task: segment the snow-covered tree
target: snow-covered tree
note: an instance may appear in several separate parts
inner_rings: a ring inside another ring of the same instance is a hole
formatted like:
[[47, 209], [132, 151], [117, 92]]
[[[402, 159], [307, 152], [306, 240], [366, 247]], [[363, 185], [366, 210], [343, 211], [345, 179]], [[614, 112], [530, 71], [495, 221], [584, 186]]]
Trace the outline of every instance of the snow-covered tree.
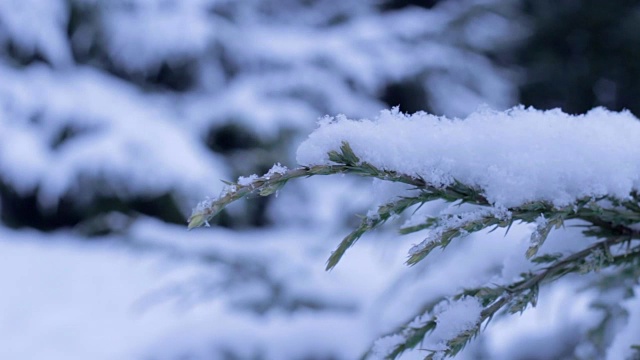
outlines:
[[[499, 45], [513, 27], [504, 15], [495, 12], [489, 3], [479, 6], [387, 6], [378, 1], [310, 1], [130, 0], [99, 1], [85, 0], [11, 0], [0, 3], [0, 142], [2, 149], [0, 180], [6, 185], [0, 192], [6, 199], [5, 209], [18, 201], [25, 205], [4, 213], [6, 224], [47, 229], [70, 226], [110, 213], [145, 214], [175, 223], [183, 220], [193, 200], [206, 194], [212, 180], [260, 170], [287, 154], [299, 135], [312, 129], [314, 119], [326, 113], [342, 112], [354, 117], [370, 117], [383, 108], [401, 103], [450, 115], [464, 115], [483, 102], [502, 109], [516, 103], [512, 74], [492, 63], [486, 54], [489, 44]], [[251, 225], [265, 224], [264, 209], [247, 222]], [[496, 24], [483, 31], [470, 31], [484, 24]], [[91, 225], [86, 231], [102, 231], [100, 226]], [[30, 149], [27, 162], [20, 158]], [[53, 216], [54, 209], [65, 210]]]
[[[500, 231], [468, 235], [483, 241], [452, 242], [440, 257], [429, 255], [429, 264], [404, 268], [401, 249], [422, 241], [420, 231], [399, 238], [385, 226], [357, 247], [327, 276], [321, 266], [334, 237], [359, 223], [352, 215], [404, 192], [402, 184], [351, 177], [324, 177], [292, 182], [279, 198], [259, 197], [227, 207], [212, 222], [213, 230], [184, 234], [183, 223], [195, 201], [224, 188], [218, 180], [269, 171], [273, 163], [294, 164], [293, 150], [313, 129], [315, 119], [325, 114], [345, 113], [349, 118], [373, 118], [380, 110], [398, 105], [407, 113], [423, 109], [433, 114], [464, 117], [485, 103], [498, 110], [530, 101], [543, 107], [564, 105], [562, 95], [596, 91], [603, 99], [626, 98], [626, 102], [600, 102], [605, 105], [630, 106], [626, 90], [634, 77], [617, 69], [634, 70], [634, 11], [598, 12], [608, 23], [622, 13], [627, 20], [602, 28], [602, 38], [588, 26], [577, 31], [612, 44], [614, 51], [559, 51], [571, 60], [558, 77], [537, 67], [542, 60], [553, 59], [542, 51], [527, 52], [530, 43], [545, 49], [546, 34], [561, 34], [546, 19], [545, 7], [531, 8], [528, 1], [482, 0], [265, 0], [2, 0], [0, 6], [0, 292], [0, 358], [155, 359], [354, 359], [374, 340], [460, 289], [480, 286], [496, 263], [504, 261], [514, 274], [521, 270], [515, 258], [531, 230], [514, 223], [505, 242]], [[603, 328], [589, 337], [609, 348], [634, 303], [606, 301], [591, 309], [592, 291], [574, 292], [581, 283], [560, 280], [546, 287], [536, 309], [526, 311], [516, 323], [508, 317], [494, 320], [480, 340], [469, 344], [458, 357], [505, 359], [539, 357], [554, 358], [575, 350], [579, 339], [600, 320]], [[613, 59], [596, 89], [558, 83], [575, 74], [582, 80], [583, 58], [600, 55]], [[518, 97], [539, 79], [546, 81], [540, 92], [554, 100], [546, 103]], [[437, 217], [443, 205], [438, 202], [422, 205], [421, 213]], [[481, 252], [492, 261], [474, 262], [459, 254]], [[132, 318], [130, 305], [143, 303], [144, 313]], [[572, 30], [561, 9], [553, 19]], [[585, 36], [569, 36], [569, 47], [580, 45]], [[568, 297], [578, 297], [570, 312], [563, 308]]]
[[[582, 358], [637, 358], [640, 341], [640, 230], [640, 152], [634, 142], [640, 135], [640, 121], [628, 112], [615, 113], [599, 108], [581, 116], [570, 116], [558, 110], [544, 112], [521, 107], [502, 112], [484, 110], [474, 113], [465, 119], [451, 119], [420, 113], [405, 115], [396, 109], [384, 112], [374, 120], [349, 120], [344, 116], [323, 118], [318, 127], [298, 149], [297, 158], [300, 167], [288, 169], [278, 164], [263, 176], [251, 175], [228, 185], [218, 198], [204, 200], [194, 209], [189, 221], [189, 229], [203, 225], [230, 203], [252, 194], [267, 196], [278, 192], [290, 179], [320, 175], [353, 174], [404, 185], [385, 202], [369, 211], [362, 219], [360, 225], [342, 240], [327, 261], [327, 269], [331, 271], [362, 235], [411, 212], [400, 227], [400, 234], [424, 233], [423, 238], [408, 249], [407, 265], [419, 267], [435, 266], [430, 275], [447, 278], [453, 291], [437, 296], [426, 294], [412, 298], [418, 313], [395, 332], [377, 341], [368, 355], [393, 359], [412, 349], [430, 359], [454, 356], [494, 318], [506, 313], [522, 313], [537, 303], [539, 293], [545, 291], [544, 284], [569, 278], [584, 291], [591, 291], [597, 314], [575, 339], [573, 355]], [[502, 256], [495, 256], [493, 247], [479, 245], [474, 254], [464, 254], [457, 267], [483, 266], [485, 270], [470, 279], [458, 278], [432, 260], [444, 253], [465, 250], [448, 247], [454, 243], [466, 241], [483, 242], [482, 235], [465, 240], [470, 234], [482, 234], [504, 228], [504, 246], [512, 249]], [[531, 229], [530, 241], [512, 247], [509, 230], [515, 227]], [[626, 312], [614, 311], [621, 303]], [[569, 308], [574, 305], [569, 301], [563, 304]]]

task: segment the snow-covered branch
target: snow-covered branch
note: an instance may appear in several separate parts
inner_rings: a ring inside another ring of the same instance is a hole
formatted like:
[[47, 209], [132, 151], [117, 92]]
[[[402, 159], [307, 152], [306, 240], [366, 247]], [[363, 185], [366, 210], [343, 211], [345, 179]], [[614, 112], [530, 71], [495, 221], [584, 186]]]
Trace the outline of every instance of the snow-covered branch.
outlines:
[[[328, 260], [327, 269], [334, 268], [346, 251], [363, 235], [398, 215], [432, 201], [440, 200], [452, 204], [437, 217], [416, 215], [399, 229], [402, 234], [427, 231], [426, 239], [410, 248], [407, 264], [414, 265], [422, 261], [436, 248], [445, 248], [455, 239], [490, 228], [510, 228], [514, 222], [534, 224], [529, 247], [521, 260], [530, 268], [515, 281], [508, 279], [472, 289], [464, 289], [450, 297], [449, 302], [420, 315], [396, 333], [379, 341], [372, 353], [393, 359], [408, 349], [419, 347], [428, 351], [427, 359], [455, 355], [498, 313], [522, 312], [530, 305], [535, 306], [541, 284], [572, 273], [598, 272], [602, 269], [636, 266], [640, 255], [640, 233], [636, 224], [640, 223], [640, 152], [632, 144], [640, 135], [640, 122], [629, 113], [613, 113], [599, 108], [581, 116], [571, 116], [560, 112], [515, 108], [505, 112], [482, 110], [463, 120], [440, 118], [422, 112], [409, 116], [395, 110], [384, 112], [375, 121], [326, 118], [320, 121], [320, 126], [298, 150], [298, 162], [303, 166], [290, 170], [278, 165], [261, 177], [254, 175], [230, 184], [217, 199], [204, 201], [196, 207], [189, 221], [189, 228], [201, 226], [230, 203], [251, 194], [271, 195], [293, 178], [347, 173], [411, 185], [405, 193], [369, 211], [356, 229], [344, 238]], [[552, 230], [563, 227], [567, 221], [578, 221], [584, 228], [584, 236], [602, 239], [596, 242], [586, 242], [582, 249], [569, 254], [538, 253]]]

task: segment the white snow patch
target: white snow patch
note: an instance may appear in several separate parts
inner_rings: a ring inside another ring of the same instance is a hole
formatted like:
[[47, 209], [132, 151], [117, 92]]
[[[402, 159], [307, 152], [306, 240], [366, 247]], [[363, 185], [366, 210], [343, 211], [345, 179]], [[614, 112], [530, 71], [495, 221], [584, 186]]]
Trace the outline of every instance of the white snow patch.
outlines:
[[281, 175], [287, 172], [288, 170], [288, 168], [287, 167], [280, 164], [281, 163], [277, 163], [272, 166], [272, 167], [267, 173], [265, 176], [266, 178], [270, 178], [272, 176], [276, 174], [280, 174]]
[[405, 340], [404, 336], [397, 334], [387, 336], [383, 337], [375, 341], [372, 350], [373, 356], [376, 358], [382, 359], [389, 354], [399, 345], [404, 344]]
[[[446, 347], [446, 342], [471, 329], [478, 325], [483, 307], [476, 297], [466, 297], [458, 301], [444, 302], [439, 304], [434, 310], [437, 325], [433, 332], [427, 336], [426, 340], [434, 346], [436, 350], [444, 350]], [[443, 345], [445, 347], [440, 349]]]
[[70, 11], [68, 2], [59, 0], [50, 0], [46, 1], [36, 0], [2, 0], [0, 4], [0, 44], [11, 41], [20, 51], [30, 55], [39, 53], [53, 64], [59, 66], [71, 64], [73, 60], [66, 36], [66, 30]]
[[[219, 157], [211, 153], [188, 128], [184, 128], [177, 119], [179, 115], [174, 113], [155, 97], [146, 94], [123, 82], [90, 68], [79, 67], [73, 72], [52, 72], [48, 67], [35, 65], [21, 71], [0, 64], [0, 169], [3, 179], [21, 192], [37, 191], [40, 204], [51, 209], [66, 194], [82, 194], [87, 196], [116, 194], [121, 197], [134, 196], [153, 196], [175, 190], [183, 197], [196, 199], [210, 191], [212, 180], [223, 178], [224, 167]], [[57, 141], [66, 131], [72, 134], [64, 141]], [[103, 186], [86, 186], [92, 181]]]
[[[429, 351], [433, 351], [440, 352], [448, 349], [447, 342], [455, 338], [459, 335], [466, 331], [471, 330], [478, 325], [483, 308], [479, 301], [474, 297], [466, 297], [457, 301], [444, 300], [436, 305], [432, 313], [436, 320], [437, 325], [433, 331], [427, 335], [419, 348]], [[405, 343], [407, 334], [403, 333], [386, 336], [377, 340], [374, 344], [372, 353], [377, 358], [385, 358], [394, 351], [397, 346]], [[408, 325], [405, 331], [420, 328], [426, 324], [432, 318], [428, 313], [417, 317]], [[442, 354], [435, 354], [437, 359]]]
[[570, 115], [558, 110], [542, 111], [521, 107], [516, 107], [503, 112], [481, 109], [464, 119], [450, 119], [419, 112], [412, 115], [403, 114], [396, 109], [381, 112], [374, 120], [349, 120], [342, 116], [322, 121], [320, 125], [298, 149], [297, 162], [302, 165], [331, 164], [327, 152], [339, 149], [342, 142], [347, 141], [360, 160], [381, 168], [419, 177], [434, 185], [447, 185], [456, 180], [481, 189], [489, 201], [497, 205], [509, 207], [536, 200], [550, 201], [557, 206], [567, 205], [581, 197], [609, 195], [625, 199], [632, 190], [640, 190], [640, 151], [634, 141], [640, 137], [640, 121], [627, 111], [613, 112], [598, 107], [583, 115]]
[[241, 175], [238, 179], [238, 184], [242, 186], [247, 186], [251, 185], [254, 181], [258, 179], [258, 175], [254, 174], [251, 175], [246, 177], [242, 176]]
[[200, 57], [206, 49], [209, 42], [212, 37], [213, 25], [210, 17], [207, 12], [207, 7], [211, 6], [211, 1], [205, 0], [193, 0], [187, 1], [177, 0], [135, 0], [122, 5], [116, 4], [101, 9], [102, 25], [102, 31], [106, 34], [105, 38], [110, 57], [119, 65], [133, 71], [141, 71], [158, 66], [164, 61], [169, 61]]

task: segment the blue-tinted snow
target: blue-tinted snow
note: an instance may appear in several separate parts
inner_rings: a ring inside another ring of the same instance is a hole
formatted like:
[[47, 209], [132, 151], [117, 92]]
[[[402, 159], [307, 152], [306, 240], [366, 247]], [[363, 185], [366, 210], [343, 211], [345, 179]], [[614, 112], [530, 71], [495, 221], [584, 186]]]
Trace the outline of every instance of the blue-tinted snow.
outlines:
[[[178, 116], [165, 103], [134, 88], [128, 84], [90, 68], [79, 68], [72, 72], [53, 72], [45, 66], [33, 66], [26, 70], [18, 71], [0, 64], [0, 128], [0, 167], [4, 179], [17, 189], [25, 192], [37, 189], [40, 202], [45, 208], [55, 205], [60, 198], [77, 190], [82, 179], [106, 184], [102, 190], [122, 197], [155, 195], [177, 190], [185, 197], [195, 197], [199, 193], [203, 196], [216, 186], [219, 179], [226, 177], [220, 158], [210, 153], [188, 127], [176, 120]], [[65, 129], [70, 129], [77, 134], [57, 147], [55, 141]], [[88, 190], [85, 195], [99, 195]]]
[[[88, 198], [96, 194], [76, 191], [79, 180], [88, 177], [106, 181], [108, 190], [123, 197], [145, 196], [170, 190], [188, 201], [221, 191], [220, 178], [231, 180], [229, 165], [204, 147], [206, 131], [226, 123], [241, 124], [260, 138], [275, 138], [283, 129], [297, 131], [300, 138], [312, 130], [315, 119], [327, 113], [345, 113], [352, 117], [372, 117], [385, 106], [377, 98], [387, 84], [428, 73], [428, 103], [435, 111], [452, 116], [465, 116], [483, 102], [500, 109], [513, 105], [515, 87], [512, 75], [497, 68], [458, 42], [467, 40], [472, 47], [485, 47], [514, 29], [507, 18], [488, 19], [479, 26], [493, 31], [463, 30], [462, 34], [442, 30], [466, 6], [438, 7], [428, 10], [413, 8], [379, 14], [378, 1], [214, 0], [5, 0], [0, 2], [0, 176], [3, 184], [23, 195], [37, 190], [42, 205], [54, 205], [65, 192]], [[522, 260], [530, 229], [513, 226], [508, 241], [497, 232], [451, 246], [452, 252], [434, 254], [424, 267], [404, 268], [406, 249], [422, 240], [420, 236], [399, 238], [384, 232], [364, 238], [330, 274], [323, 271], [327, 254], [358, 219], [352, 216], [405, 190], [377, 184], [370, 188], [351, 178], [337, 177], [292, 182], [274, 203], [270, 215], [276, 229], [236, 232], [214, 228], [186, 233], [185, 228], [140, 218], [129, 227], [113, 224], [126, 233], [92, 242], [72, 230], [48, 233], [0, 228], [0, 359], [212, 359], [226, 352], [246, 358], [295, 359], [319, 356], [354, 359], [376, 339], [414, 316], [423, 304], [457, 292], [460, 287], [508, 281], [530, 267]], [[112, 73], [141, 76], [163, 64], [191, 63], [196, 75], [194, 89], [181, 93], [143, 90]], [[108, 72], [99, 64], [75, 64], [70, 49], [85, 57], [94, 46], [104, 46], [104, 58], [115, 67]], [[96, 20], [74, 30], [73, 39], [67, 39], [71, 5], [90, 11]], [[250, 307], [270, 302], [270, 281], [278, 281], [280, 300], [261, 314]], [[43, 58], [30, 64], [18, 64], [4, 50], [10, 42], [20, 56]], [[289, 311], [281, 306], [303, 301], [328, 307], [319, 310], [309, 306]], [[523, 329], [521, 339], [530, 337], [529, 323], [507, 324], [503, 330]], [[52, 146], [65, 127], [76, 133], [64, 143]], [[563, 307], [546, 308], [541, 294], [540, 311], [557, 314]], [[628, 326], [617, 344], [625, 344], [635, 328]], [[424, 352], [405, 353], [404, 359], [424, 358]], [[476, 342], [460, 358], [474, 358]], [[124, 223], [130, 220], [113, 213], [109, 221]], [[490, 355], [512, 352], [489, 347]], [[243, 278], [242, 268], [259, 265]], [[574, 330], [585, 331], [580, 321]]]
[[342, 142], [347, 142], [361, 160], [380, 168], [422, 178], [429, 183], [437, 186], [449, 184], [456, 180], [479, 189], [492, 204], [509, 207], [540, 200], [564, 207], [579, 198], [609, 195], [624, 199], [634, 190], [640, 190], [640, 152], [634, 140], [640, 137], [640, 121], [627, 111], [618, 113], [596, 108], [585, 114], [573, 116], [558, 110], [542, 111], [517, 107], [503, 112], [484, 109], [473, 113], [463, 119], [451, 119], [423, 113], [408, 115], [394, 110], [384, 111], [374, 120], [349, 120], [342, 116], [335, 119], [324, 119], [320, 125], [298, 149], [297, 162], [302, 165], [329, 164], [328, 152], [339, 150]]

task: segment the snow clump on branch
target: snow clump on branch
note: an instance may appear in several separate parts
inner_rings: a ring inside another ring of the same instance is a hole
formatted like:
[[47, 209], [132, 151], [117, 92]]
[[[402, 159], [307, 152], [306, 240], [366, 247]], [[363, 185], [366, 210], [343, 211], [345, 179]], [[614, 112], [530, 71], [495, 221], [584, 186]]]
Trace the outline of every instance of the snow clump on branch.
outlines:
[[632, 191], [640, 189], [640, 150], [635, 143], [640, 136], [640, 121], [627, 111], [612, 112], [602, 108], [596, 108], [583, 115], [569, 115], [557, 109], [546, 111], [525, 108], [521, 106], [502, 112], [482, 108], [464, 119], [440, 117], [422, 112], [411, 115], [401, 113], [397, 108], [382, 112], [373, 120], [350, 120], [343, 116], [325, 118], [320, 121], [319, 126], [297, 150], [297, 163], [307, 166], [332, 164], [327, 153], [339, 148], [342, 142], [348, 143], [363, 163], [367, 163], [378, 168], [424, 179], [427, 183], [445, 186], [457, 181], [481, 189], [488, 201], [497, 206], [510, 207], [533, 201], [547, 201], [558, 207], [570, 204], [579, 198], [609, 195], [623, 199]]

